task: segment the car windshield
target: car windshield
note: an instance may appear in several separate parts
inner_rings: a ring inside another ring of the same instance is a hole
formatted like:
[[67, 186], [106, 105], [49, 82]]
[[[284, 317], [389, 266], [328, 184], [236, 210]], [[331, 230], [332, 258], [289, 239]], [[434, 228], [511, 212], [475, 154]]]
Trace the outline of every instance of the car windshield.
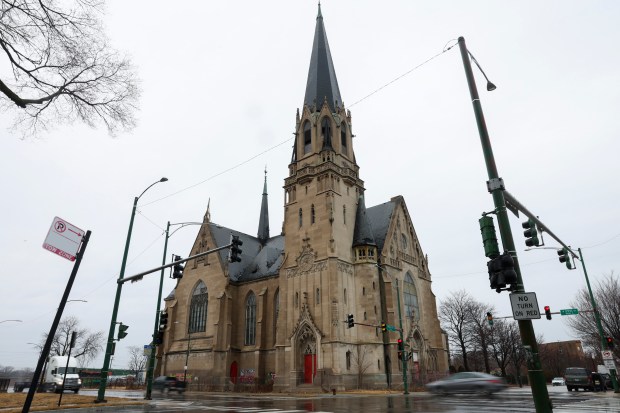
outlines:
[[585, 369], [578, 368], [580, 369], [574, 368], [569, 368], [566, 370], [566, 374], [568, 375], [579, 376], [587, 376], [587, 373]]

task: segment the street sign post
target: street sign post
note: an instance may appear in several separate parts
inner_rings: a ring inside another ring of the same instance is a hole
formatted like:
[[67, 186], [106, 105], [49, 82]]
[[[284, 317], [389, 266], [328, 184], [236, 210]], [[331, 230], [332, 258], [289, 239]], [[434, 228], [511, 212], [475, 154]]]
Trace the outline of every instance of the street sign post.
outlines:
[[561, 309], [560, 311], [560, 315], [576, 315], [579, 313], [578, 309]]
[[514, 319], [517, 320], [521, 320], [540, 319], [541, 317], [535, 293], [531, 292], [525, 293], [512, 293], [509, 295]]
[[71, 261], [75, 261], [78, 250], [85, 232], [77, 227], [58, 217], [55, 217], [50, 228], [43, 244], [43, 248]]

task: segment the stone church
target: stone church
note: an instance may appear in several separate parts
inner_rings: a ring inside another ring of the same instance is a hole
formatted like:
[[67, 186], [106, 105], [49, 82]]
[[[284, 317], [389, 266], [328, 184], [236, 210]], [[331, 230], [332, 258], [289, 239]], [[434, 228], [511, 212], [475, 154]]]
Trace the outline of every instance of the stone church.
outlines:
[[[163, 342], [157, 349], [157, 374], [183, 375], [186, 364], [188, 380], [199, 389], [230, 390], [253, 386], [275, 391], [287, 391], [307, 387], [344, 390], [354, 388], [402, 388], [404, 358], [409, 382], [420, 382], [446, 373], [448, 369], [447, 338], [440, 328], [427, 258], [423, 253], [403, 196], [396, 196], [382, 204], [366, 208], [364, 197], [365, 189], [354, 154], [351, 113], [343, 104], [319, 6], [303, 108], [295, 115], [296, 134], [288, 174], [284, 179], [284, 220], [281, 234], [272, 236], [269, 226], [267, 187], [265, 178], [257, 235], [250, 235], [211, 222], [209, 207], [189, 256], [229, 244], [232, 233], [243, 242], [240, 262], [229, 263], [227, 249], [187, 262], [183, 277], [165, 300], [165, 311], [169, 314]], [[398, 350], [399, 331], [382, 331], [381, 322], [403, 330], [405, 357]], [[353, 315], [354, 327], [348, 327], [348, 314]]]

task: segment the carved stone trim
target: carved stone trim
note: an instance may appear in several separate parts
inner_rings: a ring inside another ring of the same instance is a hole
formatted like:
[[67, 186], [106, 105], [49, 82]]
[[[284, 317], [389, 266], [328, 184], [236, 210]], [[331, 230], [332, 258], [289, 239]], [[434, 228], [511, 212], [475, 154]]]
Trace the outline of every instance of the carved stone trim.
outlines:
[[310, 328], [313, 332], [322, 337], [325, 335], [321, 331], [315, 324], [310, 313], [308, 305], [304, 303], [301, 310], [300, 315], [295, 327], [292, 332], [288, 339], [290, 339], [299, 334], [304, 333], [305, 335], [305, 330], [301, 331], [303, 327]]

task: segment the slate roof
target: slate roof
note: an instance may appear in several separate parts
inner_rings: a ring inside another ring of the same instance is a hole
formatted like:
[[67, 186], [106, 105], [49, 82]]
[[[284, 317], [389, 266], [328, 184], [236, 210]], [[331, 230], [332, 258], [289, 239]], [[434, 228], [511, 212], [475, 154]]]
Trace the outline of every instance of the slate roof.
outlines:
[[376, 245], [371, 225], [368, 219], [367, 212], [365, 205], [364, 196], [360, 194], [358, 201], [355, 224], [353, 242], [353, 247], [364, 245]]
[[366, 215], [370, 223], [375, 241], [380, 253], [383, 249], [385, 241], [391, 220], [392, 215], [396, 205], [396, 202], [392, 201], [388, 201], [388, 202], [371, 207], [366, 209]]
[[318, 109], [322, 106], [325, 98], [333, 113], [335, 111], [336, 101], [342, 107], [342, 100], [331, 55], [321, 12], [319, 4], [318, 15], [316, 19], [316, 25], [310, 64], [304, 101], [305, 104], [311, 107], [315, 104]]
[[284, 247], [284, 236], [278, 235], [267, 240], [264, 247], [258, 238], [212, 223], [209, 226], [217, 247], [225, 245], [229, 243], [231, 234], [238, 236], [243, 243], [241, 247], [241, 262], [228, 263], [228, 248], [218, 252], [223, 262], [227, 263], [229, 271], [229, 277], [232, 282], [243, 282], [256, 280], [265, 277], [278, 274], [279, 268], [282, 264]]

